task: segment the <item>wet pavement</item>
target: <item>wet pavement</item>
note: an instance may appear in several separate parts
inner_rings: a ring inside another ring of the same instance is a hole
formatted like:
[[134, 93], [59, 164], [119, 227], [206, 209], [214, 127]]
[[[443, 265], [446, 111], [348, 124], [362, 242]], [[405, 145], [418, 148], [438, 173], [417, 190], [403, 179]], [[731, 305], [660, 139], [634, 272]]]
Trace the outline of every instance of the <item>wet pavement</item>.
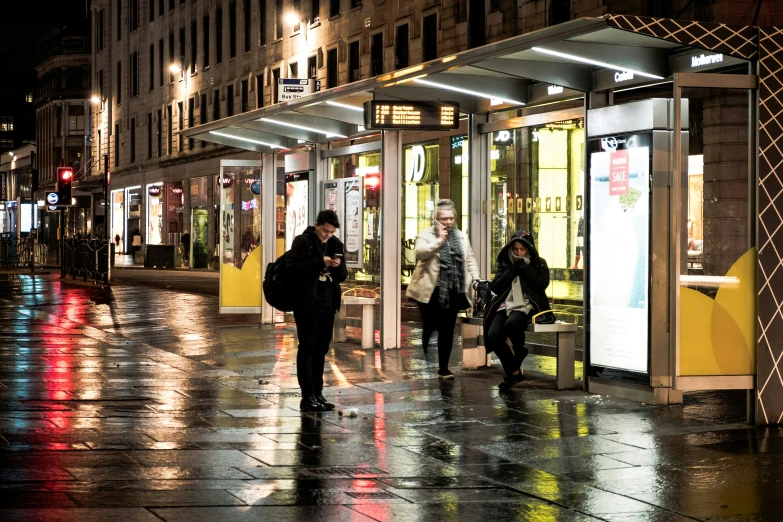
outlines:
[[554, 361], [531, 357], [526, 364], [527, 379], [519, 391], [499, 394], [500, 368], [460, 371], [458, 350], [452, 358], [453, 382], [436, 379], [436, 353], [423, 354], [415, 329], [404, 328], [405, 349], [388, 351], [361, 350], [356, 343], [336, 344], [327, 359], [325, 394], [342, 410], [355, 409], [358, 415], [299, 414], [295, 373], [295, 334], [291, 326], [260, 327], [250, 318], [218, 318], [217, 298], [121, 284], [108, 289], [60, 282], [55, 276], [0, 275], [0, 520], [174, 521], [227, 520], [323, 521], [538, 520], [712, 520], [741, 521], [782, 520], [783, 430], [744, 426], [744, 392], [687, 394], [685, 406], [656, 407], [574, 391], [554, 391]]

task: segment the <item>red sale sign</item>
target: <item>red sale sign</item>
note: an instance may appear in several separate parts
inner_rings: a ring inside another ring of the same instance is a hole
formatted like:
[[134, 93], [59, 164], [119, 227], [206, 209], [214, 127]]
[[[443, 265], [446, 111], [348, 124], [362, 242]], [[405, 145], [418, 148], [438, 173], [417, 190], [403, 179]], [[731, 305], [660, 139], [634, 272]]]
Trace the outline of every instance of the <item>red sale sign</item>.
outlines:
[[610, 196], [620, 196], [629, 194], [629, 154], [627, 150], [614, 151], [610, 153], [610, 171], [609, 186]]

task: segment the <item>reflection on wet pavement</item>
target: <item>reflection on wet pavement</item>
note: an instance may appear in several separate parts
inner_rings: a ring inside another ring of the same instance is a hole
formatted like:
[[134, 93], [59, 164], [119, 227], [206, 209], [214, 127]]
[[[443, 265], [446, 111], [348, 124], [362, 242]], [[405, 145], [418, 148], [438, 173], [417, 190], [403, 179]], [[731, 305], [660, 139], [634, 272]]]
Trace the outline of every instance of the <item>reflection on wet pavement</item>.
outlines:
[[435, 379], [436, 353], [423, 354], [414, 328], [404, 327], [405, 348], [391, 351], [363, 350], [351, 342], [334, 346], [327, 359], [325, 394], [342, 409], [356, 409], [358, 416], [299, 414], [295, 369], [295, 335], [291, 327], [259, 327], [252, 318], [219, 318], [215, 298], [126, 285], [106, 289], [62, 283], [52, 276], [0, 275], [0, 520], [188, 520], [362, 521], [411, 520], [774, 520], [783, 517], [777, 500], [783, 465], [783, 430], [744, 426], [744, 394], [720, 393], [687, 395], [685, 407], [652, 407], [576, 391], [554, 391], [554, 361], [532, 357], [526, 364], [527, 382], [512, 394], [499, 394], [496, 386], [502, 377], [499, 365], [481, 371], [460, 371], [458, 350], [451, 361], [457, 378], [449, 383]]

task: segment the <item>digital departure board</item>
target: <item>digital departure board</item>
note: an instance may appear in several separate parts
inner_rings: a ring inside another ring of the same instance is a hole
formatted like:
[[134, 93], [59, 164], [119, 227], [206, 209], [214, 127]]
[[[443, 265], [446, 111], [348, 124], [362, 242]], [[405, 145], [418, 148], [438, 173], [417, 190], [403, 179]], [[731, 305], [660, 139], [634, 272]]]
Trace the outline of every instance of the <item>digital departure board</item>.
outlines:
[[457, 129], [459, 125], [459, 107], [458, 103], [411, 101], [365, 101], [364, 108], [365, 129], [394, 130], [444, 130]]

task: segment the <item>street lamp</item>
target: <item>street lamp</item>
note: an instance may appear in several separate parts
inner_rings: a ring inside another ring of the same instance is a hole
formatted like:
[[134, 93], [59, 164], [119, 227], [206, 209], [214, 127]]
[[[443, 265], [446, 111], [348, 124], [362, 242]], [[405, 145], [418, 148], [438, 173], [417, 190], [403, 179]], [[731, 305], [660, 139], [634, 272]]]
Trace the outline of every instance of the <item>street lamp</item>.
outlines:
[[169, 66], [169, 70], [171, 74], [176, 74], [174, 75], [181, 73], [182, 69], [181, 65], [176, 64], [172, 64]]
[[300, 23], [300, 19], [297, 13], [293, 12], [289, 12], [289, 13], [285, 15], [285, 19], [286, 23], [293, 26], [298, 24]]
[[90, 100], [93, 105], [97, 105], [101, 103], [101, 100], [99, 96], [95, 95], [93, 95]]

